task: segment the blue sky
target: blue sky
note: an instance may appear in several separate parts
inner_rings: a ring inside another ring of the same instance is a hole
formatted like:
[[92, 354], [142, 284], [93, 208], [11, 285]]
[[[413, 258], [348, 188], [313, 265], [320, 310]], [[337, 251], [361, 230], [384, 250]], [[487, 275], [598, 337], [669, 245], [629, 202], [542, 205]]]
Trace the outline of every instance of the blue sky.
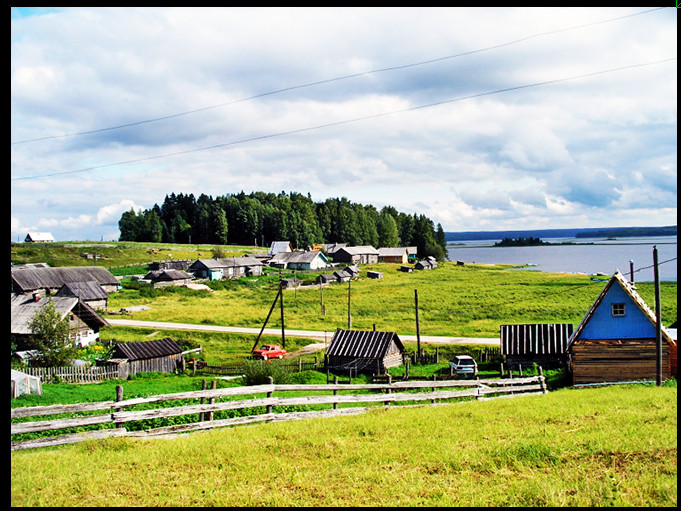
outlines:
[[117, 240], [119, 215], [131, 208], [149, 208], [171, 193], [219, 195], [254, 191], [310, 193], [317, 202], [332, 196], [428, 216], [449, 231], [528, 229], [677, 224], [677, 18], [675, 9], [624, 8], [13, 8], [11, 30], [11, 240], [23, 239], [28, 231], [49, 231], [59, 240]]

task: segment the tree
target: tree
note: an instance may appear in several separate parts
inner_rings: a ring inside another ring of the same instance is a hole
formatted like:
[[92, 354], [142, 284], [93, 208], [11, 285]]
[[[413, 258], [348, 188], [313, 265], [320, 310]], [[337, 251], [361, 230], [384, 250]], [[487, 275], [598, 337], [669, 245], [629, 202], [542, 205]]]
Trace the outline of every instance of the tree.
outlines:
[[377, 229], [378, 233], [378, 245], [381, 247], [397, 247], [400, 243], [400, 238], [395, 218], [384, 207], [379, 214]]
[[33, 362], [38, 365], [46, 367], [67, 365], [76, 356], [77, 350], [68, 335], [68, 319], [62, 319], [51, 299], [47, 298], [48, 302], [34, 315], [29, 324], [29, 329], [33, 335], [29, 346], [39, 352]]

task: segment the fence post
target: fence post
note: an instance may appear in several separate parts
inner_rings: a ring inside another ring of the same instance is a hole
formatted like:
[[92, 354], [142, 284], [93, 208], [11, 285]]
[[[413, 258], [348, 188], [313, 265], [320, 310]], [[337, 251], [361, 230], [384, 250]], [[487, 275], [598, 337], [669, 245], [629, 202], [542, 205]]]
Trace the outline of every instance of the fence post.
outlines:
[[302, 358], [299, 358], [298, 361], [298, 372], [302, 372]]
[[[209, 411], [208, 414], [207, 420], [210, 421], [214, 420], [213, 419], [213, 411]], [[216, 389], [216, 380], [213, 380], [211, 384], [211, 389], [214, 390]], [[215, 398], [210, 398], [209, 400], [209, 404], [213, 404], [215, 402]]]
[[[206, 390], [206, 380], [204, 379], [202, 379], [202, 383], [201, 390]], [[205, 413], [201, 412], [199, 414], [199, 420], [200, 422], [204, 421], [204, 414]], [[203, 396], [200, 400], [200, 404], [205, 404], [205, 399]]]
[[[272, 406], [273, 405], [269, 404], [266, 407], [266, 413], [268, 414], [272, 413]], [[269, 376], [267, 377], [268, 383], [268, 384], [272, 385], [274, 383], [273, 381], [273, 377]], [[271, 398], [273, 394], [273, 392], [268, 392], [267, 394], [267, 398]]]
[[[116, 388], [116, 397], [114, 401], [119, 402], [123, 400], [123, 389], [122, 385], [117, 385]], [[114, 424], [116, 428], [123, 428], [122, 423], [118, 422]], [[114, 413], [121, 409], [122, 408], [118, 407], [114, 406]]]
[[[387, 382], [390, 385], [392, 382], [392, 378], [388, 373]], [[391, 394], [391, 389], [389, 388], [386, 389], [386, 394]], [[390, 406], [390, 401], [385, 401], [384, 404], [386, 406]]]
[[[338, 378], [335, 374], [334, 376], [334, 385], [335, 387], [338, 383]], [[333, 404], [333, 408], [335, 411], [338, 407], [338, 404], [339, 403], [335, 402]], [[334, 388], [333, 393], [333, 394], [335, 397], [338, 393], [337, 388]]]

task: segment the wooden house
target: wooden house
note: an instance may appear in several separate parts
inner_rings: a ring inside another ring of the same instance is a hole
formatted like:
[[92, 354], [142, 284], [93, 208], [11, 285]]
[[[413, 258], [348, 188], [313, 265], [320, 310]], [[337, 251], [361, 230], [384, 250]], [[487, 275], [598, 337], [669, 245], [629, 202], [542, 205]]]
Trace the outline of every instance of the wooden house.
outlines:
[[328, 369], [335, 371], [348, 371], [372, 374], [385, 374], [388, 368], [403, 365], [405, 349], [397, 334], [393, 332], [346, 330], [339, 329], [335, 333], [326, 352], [326, 365]]
[[291, 243], [287, 241], [276, 241], [272, 242], [271, 246], [268, 252], [270, 256], [273, 256], [280, 253], [288, 252], [292, 252], [293, 250]]
[[117, 343], [109, 360], [98, 362], [98, 365], [117, 365], [120, 379], [124, 379], [131, 375], [143, 372], [156, 372], [171, 373], [181, 368], [183, 349], [169, 337], [164, 339], [139, 342]]
[[170, 269], [166, 270], [157, 270], [149, 272], [143, 279], [148, 280], [156, 287], [159, 287], [177, 285], [181, 286], [183, 285], [190, 284], [192, 280], [192, 275], [182, 270], [177, 270]]
[[11, 268], [11, 292], [27, 294], [38, 292], [44, 294], [56, 293], [63, 285], [78, 282], [97, 282], [107, 293], [116, 291], [121, 287], [118, 281], [106, 268], [93, 266], [79, 266], [77, 267], [65, 267]]
[[[654, 380], [656, 375], [656, 319], [655, 314], [637, 293], [634, 287], [617, 271], [607, 283], [601, 293], [571, 336], [568, 343], [569, 360], [574, 384], [623, 381]], [[662, 379], [676, 377], [677, 369], [677, 345], [667, 329], [661, 326], [662, 361]]]
[[108, 293], [96, 281], [89, 281], [85, 282], [73, 282], [64, 284], [54, 296], [65, 296], [78, 297], [84, 303], [96, 310], [103, 310], [107, 308], [108, 302]]
[[406, 264], [408, 261], [408, 252], [406, 247], [390, 247], [386, 248], [378, 248], [378, 262], [391, 263]]
[[330, 274], [323, 274], [319, 275], [316, 279], [316, 282], [320, 284], [328, 284], [338, 282], [337, 276], [333, 273], [328, 273]]
[[188, 271], [198, 278], [213, 280], [220, 280], [224, 278], [236, 278], [244, 276], [257, 276], [262, 274], [263, 262], [251, 256], [246, 256], [242, 257], [238, 257], [211, 259], [199, 259], [189, 266]]
[[270, 266], [281, 268], [286, 268], [292, 270], [314, 270], [324, 268], [330, 264], [323, 252], [317, 251], [295, 251], [293, 252], [281, 252], [272, 257], [269, 262]]
[[62, 320], [68, 320], [68, 335], [75, 345], [84, 346], [96, 342], [99, 338], [99, 331], [101, 327], [108, 326], [108, 322], [93, 309], [78, 298], [73, 296], [65, 296], [43, 297], [37, 293], [33, 295], [11, 294], [11, 328], [10, 335], [18, 350], [30, 349], [33, 333], [30, 328], [31, 321], [39, 311], [50, 302], [54, 303], [55, 309]]
[[500, 351], [508, 368], [528, 367], [535, 363], [545, 369], [567, 366], [567, 347], [568, 341], [574, 329], [572, 323], [563, 323], [561, 324], [522, 324], [500, 325]]
[[54, 242], [55, 240], [52, 234], [48, 232], [29, 232], [25, 238], [24, 242], [43, 243], [50, 242]]
[[342, 247], [335, 251], [333, 258], [334, 262], [343, 262], [353, 264], [374, 264], [378, 262], [378, 257], [379, 253], [378, 250], [371, 246], [354, 246], [352, 247]]

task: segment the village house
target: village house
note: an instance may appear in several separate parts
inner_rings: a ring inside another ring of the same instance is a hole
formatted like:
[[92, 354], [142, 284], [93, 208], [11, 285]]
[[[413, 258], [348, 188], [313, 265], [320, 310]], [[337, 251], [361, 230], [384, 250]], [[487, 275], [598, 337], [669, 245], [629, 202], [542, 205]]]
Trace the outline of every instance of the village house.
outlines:
[[54, 303], [55, 309], [62, 320], [68, 319], [68, 336], [76, 346], [84, 346], [98, 341], [101, 327], [108, 326], [108, 322], [93, 309], [78, 298], [73, 296], [63, 296], [45, 297], [36, 293], [36, 295], [11, 294], [11, 326], [10, 335], [18, 351], [31, 349], [31, 340], [33, 333], [30, 328], [30, 323], [37, 313], [50, 302]]
[[181, 286], [190, 284], [193, 278], [191, 274], [181, 270], [168, 269], [166, 270], [157, 270], [149, 272], [144, 278], [152, 283], [154, 287], [172, 286], [174, 285]]
[[108, 303], [108, 294], [100, 284], [94, 281], [89, 281], [85, 282], [73, 282], [64, 284], [54, 296], [66, 296], [77, 297], [84, 303], [96, 310], [106, 310]]
[[[655, 380], [656, 372], [656, 315], [637, 293], [633, 284], [629, 283], [621, 273], [615, 272], [568, 341], [568, 351], [573, 384], [646, 380]], [[662, 380], [677, 376], [677, 348], [676, 341], [665, 327], [661, 325], [662, 363]]]
[[429, 256], [415, 264], [414, 268], [418, 270], [426, 270], [433, 269], [437, 267], [437, 260], [433, 256]]
[[337, 329], [325, 354], [327, 368], [336, 371], [351, 371], [355, 373], [385, 374], [388, 368], [402, 365], [404, 361], [405, 347], [395, 332], [345, 330]]
[[408, 261], [408, 253], [405, 247], [391, 247], [386, 248], [378, 248], [378, 262], [391, 263], [406, 264]]
[[247, 256], [242, 257], [237, 257], [214, 259], [199, 259], [189, 266], [188, 271], [197, 278], [213, 280], [221, 280], [224, 278], [236, 278], [244, 276], [257, 276], [262, 274], [263, 262], [253, 257]]
[[11, 292], [24, 294], [38, 292], [44, 294], [56, 293], [63, 285], [79, 282], [96, 282], [108, 293], [116, 291], [121, 288], [118, 281], [106, 268], [94, 266], [79, 266], [75, 267], [56, 267], [25, 268], [11, 267]]
[[379, 253], [378, 250], [371, 246], [355, 246], [353, 247], [342, 247], [335, 251], [333, 258], [334, 262], [341, 262], [353, 264], [374, 264], [378, 263], [378, 257]]
[[270, 256], [274, 256], [277, 254], [285, 252], [292, 252], [293, 250], [291, 243], [287, 241], [276, 241], [272, 243], [268, 253]]
[[25, 238], [24, 242], [43, 243], [50, 242], [54, 242], [55, 240], [52, 234], [48, 232], [29, 232]]
[[277, 254], [270, 259], [269, 266], [294, 270], [314, 270], [324, 268], [330, 264], [323, 252], [317, 251], [308, 251], [304, 252], [298, 251], [292, 252], [281, 252]]

